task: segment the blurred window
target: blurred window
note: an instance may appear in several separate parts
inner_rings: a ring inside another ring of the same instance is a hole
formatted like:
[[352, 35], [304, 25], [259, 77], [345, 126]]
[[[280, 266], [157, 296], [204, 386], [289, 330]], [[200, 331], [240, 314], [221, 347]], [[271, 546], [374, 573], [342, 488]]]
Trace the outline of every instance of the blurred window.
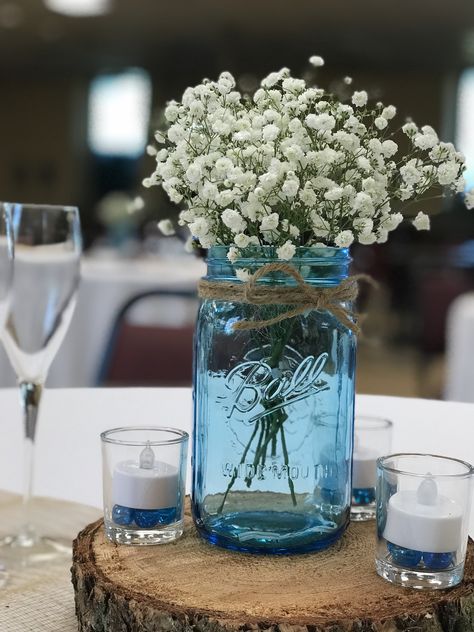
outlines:
[[45, 5], [52, 11], [55, 12], [73, 17], [82, 17], [100, 15], [106, 13], [110, 10], [110, 0], [44, 0]]
[[456, 145], [459, 149], [466, 157], [466, 161], [467, 167], [465, 175], [467, 183], [467, 189], [474, 187], [474, 68], [469, 68], [462, 73], [460, 78], [458, 90], [457, 115], [456, 138]]
[[89, 97], [89, 110], [88, 141], [91, 151], [96, 154], [108, 156], [136, 157], [143, 153], [145, 146], [147, 142], [151, 103], [151, 82], [148, 73], [141, 69], [130, 69], [119, 74], [101, 75], [92, 80]]

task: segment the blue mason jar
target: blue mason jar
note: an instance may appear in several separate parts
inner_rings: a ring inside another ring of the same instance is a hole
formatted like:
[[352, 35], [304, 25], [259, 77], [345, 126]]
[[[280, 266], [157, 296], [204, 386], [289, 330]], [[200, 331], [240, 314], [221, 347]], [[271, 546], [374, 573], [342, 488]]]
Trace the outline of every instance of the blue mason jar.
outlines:
[[[194, 401], [194, 427], [192, 507], [195, 524], [202, 537], [214, 544], [235, 550], [258, 553], [299, 553], [326, 548], [341, 536], [348, 524], [350, 509], [356, 336], [329, 311], [313, 309], [271, 325], [249, 329], [234, 329], [236, 322], [268, 320], [289, 310], [287, 305], [257, 305], [230, 300], [206, 299], [201, 303], [196, 333]], [[348, 274], [350, 259], [347, 249], [329, 248], [299, 248], [290, 262], [311, 286], [324, 288], [337, 286]], [[235, 270], [244, 269], [250, 273], [275, 260], [275, 251], [271, 246], [254, 247], [250, 255], [231, 264], [227, 258], [228, 248], [218, 245], [209, 250], [206, 281], [239, 283]], [[258, 283], [281, 287], [295, 284], [294, 279], [281, 272], [271, 272]]]

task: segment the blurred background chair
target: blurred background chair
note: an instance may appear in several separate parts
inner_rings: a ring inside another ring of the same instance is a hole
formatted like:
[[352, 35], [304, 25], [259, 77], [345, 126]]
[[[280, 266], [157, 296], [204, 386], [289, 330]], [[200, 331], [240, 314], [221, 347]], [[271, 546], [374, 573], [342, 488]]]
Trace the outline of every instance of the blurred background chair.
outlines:
[[138, 294], [126, 302], [118, 313], [111, 332], [97, 380], [97, 386], [190, 386], [192, 381], [192, 355], [195, 313], [197, 309], [197, 298], [195, 293], [190, 291], [156, 290]]
[[449, 371], [447, 364], [446, 346], [449, 341], [447, 325], [448, 314], [459, 297], [474, 287], [472, 279], [466, 271], [445, 266], [438, 269], [423, 270], [416, 282], [417, 291], [415, 309], [416, 337], [415, 341], [418, 351], [418, 369], [419, 391], [423, 396], [431, 398], [442, 398], [446, 392], [446, 381]]
[[425, 359], [431, 355], [444, 352], [446, 341], [446, 324], [449, 309], [455, 300], [461, 295], [474, 288], [473, 271], [454, 264], [449, 251], [433, 259], [419, 260], [413, 274], [414, 288], [415, 339], [420, 352]]
[[468, 292], [457, 298], [451, 305], [448, 312], [446, 338], [446, 377], [444, 393], [444, 399], [449, 400], [467, 402], [474, 402], [474, 292]]

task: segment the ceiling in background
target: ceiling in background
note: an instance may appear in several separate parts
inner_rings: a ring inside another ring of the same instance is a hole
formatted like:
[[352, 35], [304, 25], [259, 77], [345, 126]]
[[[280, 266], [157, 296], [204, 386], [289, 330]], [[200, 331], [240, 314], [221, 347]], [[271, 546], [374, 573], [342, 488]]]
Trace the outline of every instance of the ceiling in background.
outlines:
[[311, 51], [328, 56], [333, 64], [373, 67], [381, 66], [416, 67], [434, 65], [439, 68], [474, 64], [474, 0], [394, 0], [390, 2], [377, 0], [189, 0], [112, 0], [112, 10], [107, 15], [79, 18], [62, 16], [48, 10], [41, 0], [0, 0], [0, 69], [2, 73], [21, 70], [82, 71], [86, 72], [128, 64], [142, 65], [160, 73], [193, 75], [204, 63], [208, 69], [227, 67], [241, 71], [251, 69], [258, 72], [291, 62], [302, 65]]

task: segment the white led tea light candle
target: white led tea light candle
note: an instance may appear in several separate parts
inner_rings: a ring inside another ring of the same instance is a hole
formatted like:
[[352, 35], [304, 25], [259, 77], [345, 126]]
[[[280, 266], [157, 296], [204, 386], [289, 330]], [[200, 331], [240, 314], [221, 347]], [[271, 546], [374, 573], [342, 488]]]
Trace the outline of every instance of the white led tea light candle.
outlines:
[[376, 467], [377, 459], [380, 455], [375, 450], [361, 445], [357, 432], [354, 438], [353, 469], [352, 487], [356, 489], [374, 488], [376, 485]]
[[400, 453], [378, 458], [377, 464], [377, 529], [376, 570], [379, 575], [390, 582], [407, 587], [422, 589], [446, 589], [457, 585], [462, 581], [468, 538], [468, 530], [474, 468], [468, 463], [445, 456], [426, 454]]
[[362, 521], [375, 519], [376, 509], [375, 503], [377, 478], [377, 460], [381, 455], [389, 453], [391, 443], [392, 423], [385, 418], [368, 416], [357, 416], [355, 420], [352, 479], [352, 494], [351, 521]]
[[104, 527], [107, 538], [114, 543], [132, 545], [152, 545], [175, 541], [184, 531], [184, 507], [188, 434], [179, 429], [156, 426], [154, 427], [125, 427], [111, 429], [101, 433], [103, 465], [104, 513]]
[[140, 452], [139, 461], [130, 460], [119, 462], [114, 469], [112, 487], [112, 499], [114, 504], [124, 507], [146, 510], [156, 510], [175, 506], [178, 492], [179, 473], [177, 468], [167, 463], [155, 460], [155, 455], [149, 444]]
[[462, 538], [463, 508], [454, 500], [439, 494], [436, 481], [428, 473], [426, 478], [422, 481], [417, 490], [400, 490], [390, 497], [387, 509], [387, 522], [382, 536], [389, 542], [405, 549], [435, 553], [442, 553], [455, 551], [460, 547]]

